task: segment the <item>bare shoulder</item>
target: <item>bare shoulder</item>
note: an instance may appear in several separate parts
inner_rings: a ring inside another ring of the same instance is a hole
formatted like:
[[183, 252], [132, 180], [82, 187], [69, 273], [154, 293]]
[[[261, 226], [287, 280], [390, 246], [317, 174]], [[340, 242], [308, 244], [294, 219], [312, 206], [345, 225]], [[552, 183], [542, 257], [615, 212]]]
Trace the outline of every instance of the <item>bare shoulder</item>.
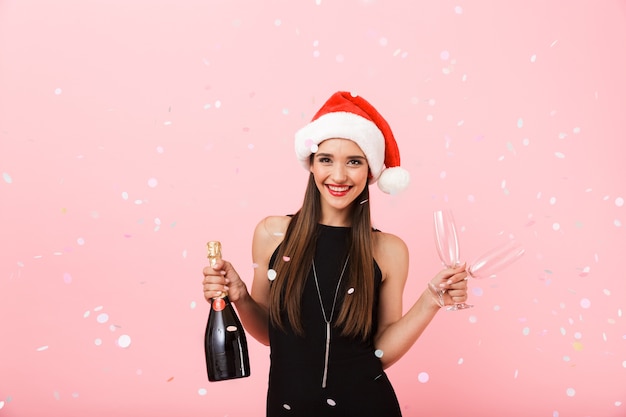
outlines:
[[391, 275], [396, 276], [399, 271], [401, 276], [408, 269], [409, 253], [406, 243], [399, 237], [391, 233], [379, 232], [374, 232], [374, 243], [373, 247], [374, 253], [374, 257], [380, 268], [383, 273], [383, 280]]
[[265, 240], [274, 241], [278, 243], [282, 242], [285, 233], [292, 217], [286, 216], [269, 216], [262, 219], [257, 225], [255, 231], [255, 236]]
[[283, 241], [285, 233], [292, 217], [286, 216], [269, 216], [262, 219], [257, 225], [255, 229], [253, 241], [253, 256], [256, 263], [263, 259], [269, 260], [269, 258], [278, 245]]
[[379, 231], [374, 233], [374, 248], [375, 254], [379, 253], [382, 255], [390, 256], [394, 254], [400, 254], [408, 251], [406, 243], [399, 237], [391, 233], [381, 232], [383, 231]]

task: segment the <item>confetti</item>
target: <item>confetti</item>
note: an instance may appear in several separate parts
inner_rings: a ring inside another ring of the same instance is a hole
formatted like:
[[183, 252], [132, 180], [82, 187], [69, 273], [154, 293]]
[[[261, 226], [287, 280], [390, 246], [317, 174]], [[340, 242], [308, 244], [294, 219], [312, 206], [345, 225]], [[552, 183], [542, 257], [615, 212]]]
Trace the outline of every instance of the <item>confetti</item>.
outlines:
[[336, 402], [332, 399], [328, 398], [330, 399], [327, 399], [327, 404], [331, 406], [332, 407], [336, 406]]
[[378, 349], [374, 352], [374, 353], [376, 357], [381, 358], [383, 357], [384, 353], [382, 350]]
[[269, 269], [267, 273], [267, 276], [270, 281], [276, 280], [275, 279], [277, 275], [276, 271], [273, 269]]
[[9, 173], [3, 172], [2, 176], [4, 181], [8, 184], [11, 184], [13, 182], [12, 178]]
[[117, 345], [121, 348], [125, 348], [124, 349], [129, 347], [131, 343], [131, 339], [130, 336], [124, 334], [119, 337], [117, 341]]
[[428, 373], [426, 372], [420, 372], [418, 375], [418, 381], [421, 383], [426, 383], [428, 382], [430, 377]]

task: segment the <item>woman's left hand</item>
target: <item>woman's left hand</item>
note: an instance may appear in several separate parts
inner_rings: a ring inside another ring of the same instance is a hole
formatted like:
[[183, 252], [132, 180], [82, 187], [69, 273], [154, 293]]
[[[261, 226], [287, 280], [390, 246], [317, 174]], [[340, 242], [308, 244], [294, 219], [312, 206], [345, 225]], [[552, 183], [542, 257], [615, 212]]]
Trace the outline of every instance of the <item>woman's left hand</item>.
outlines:
[[468, 274], [466, 271], [466, 265], [464, 264], [454, 268], [448, 268], [441, 271], [431, 280], [431, 284], [435, 287], [439, 293], [443, 291], [443, 301], [445, 305], [449, 305], [461, 303], [467, 301], [467, 282]]

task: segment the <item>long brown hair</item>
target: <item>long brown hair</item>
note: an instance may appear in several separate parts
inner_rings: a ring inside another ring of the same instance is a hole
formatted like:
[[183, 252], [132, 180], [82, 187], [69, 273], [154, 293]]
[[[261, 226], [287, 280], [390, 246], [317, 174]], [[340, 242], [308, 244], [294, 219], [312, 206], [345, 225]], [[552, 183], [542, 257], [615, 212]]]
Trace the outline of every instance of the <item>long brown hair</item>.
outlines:
[[[306, 280], [310, 270], [316, 246], [316, 229], [321, 217], [320, 195], [311, 172], [308, 182], [302, 206], [290, 221], [273, 268], [277, 273], [276, 278], [271, 285], [269, 310], [271, 323], [280, 329], [285, 329], [281, 314], [283, 308], [287, 313], [288, 321], [296, 333], [303, 336], [304, 332], [301, 322], [300, 306]], [[349, 247], [350, 267], [347, 274], [347, 286], [355, 289], [354, 293], [343, 302], [335, 325], [343, 328], [342, 335], [365, 338], [372, 333], [372, 311], [374, 299], [374, 283], [373, 242], [368, 185], [351, 205], [352, 222]], [[298, 262], [284, 261], [285, 257]]]

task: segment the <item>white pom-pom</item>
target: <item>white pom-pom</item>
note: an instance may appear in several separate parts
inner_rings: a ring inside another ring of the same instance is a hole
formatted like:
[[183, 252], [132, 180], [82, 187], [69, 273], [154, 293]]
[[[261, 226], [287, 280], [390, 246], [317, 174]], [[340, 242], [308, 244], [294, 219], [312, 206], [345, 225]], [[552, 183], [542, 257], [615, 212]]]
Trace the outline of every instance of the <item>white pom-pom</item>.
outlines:
[[378, 187], [384, 192], [388, 194], [398, 194], [408, 187], [410, 180], [409, 172], [401, 167], [391, 167], [383, 170], [383, 171], [378, 179]]

